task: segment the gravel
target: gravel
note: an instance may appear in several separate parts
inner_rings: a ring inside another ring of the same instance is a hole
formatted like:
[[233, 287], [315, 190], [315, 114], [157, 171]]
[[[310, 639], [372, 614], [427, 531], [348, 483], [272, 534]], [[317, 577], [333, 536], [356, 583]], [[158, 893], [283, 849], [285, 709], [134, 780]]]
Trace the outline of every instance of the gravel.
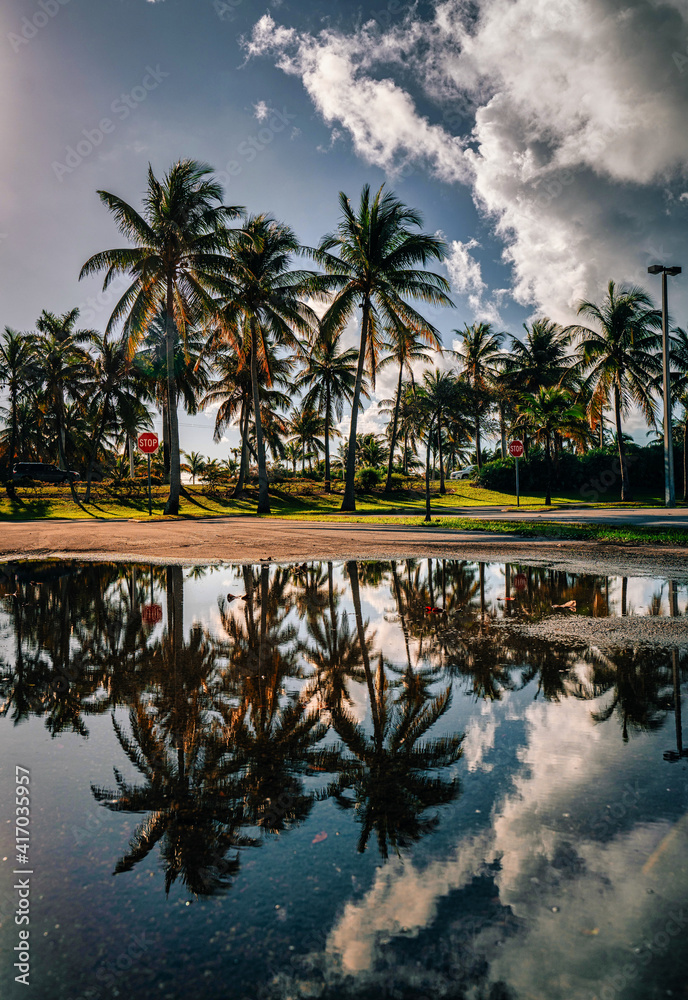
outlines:
[[511, 619], [497, 620], [492, 627], [526, 637], [569, 643], [579, 642], [603, 648], [639, 647], [688, 650], [688, 618], [676, 618], [649, 616], [633, 616], [614, 618], [593, 618], [565, 612], [534, 622], [524, 623]]

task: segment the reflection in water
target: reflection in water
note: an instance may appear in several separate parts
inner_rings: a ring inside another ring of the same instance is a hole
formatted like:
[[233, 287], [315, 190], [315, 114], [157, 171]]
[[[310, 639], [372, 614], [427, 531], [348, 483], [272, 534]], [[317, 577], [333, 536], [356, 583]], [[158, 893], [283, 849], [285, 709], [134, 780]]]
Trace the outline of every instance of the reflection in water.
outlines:
[[[503, 616], [529, 623], [573, 602], [585, 616], [686, 614], [686, 587], [669, 582], [573, 575], [553, 568], [431, 560], [194, 569], [46, 563], [7, 565], [0, 580], [5, 633], [0, 670], [0, 713], [15, 731], [21, 725], [43, 725], [46, 763], [51, 744], [107, 746], [109, 781], [89, 779], [91, 800], [116, 823], [93, 842], [122, 889], [101, 919], [118, 927], [122, 903], [144, 889], [136, 873], [149, 873], [142, 903], [154, 927], [177, 899], [218, 905], [210, 922], [236, 938], [211, 975], [234, 966], [242, 992], [230, 993], [209, 980], [206, 995], [293, 997], [435, 996], [451, 998], [588, 997], [602, 990], [644, 934], [657, 934], [663, 907], [681, 907], [686, 843], [686, 759], [681, 726], [681, 689], [687, 657], [675, 649], [606, 649], [527, 638], [494, 626]], [[166, 925], [158, 944], [178, 953], [165, 996], [182, 996], [194, 978], [194, 947], [208, 932], [207, 917], [197, 923]], [[664, 996], [678, 977], [653, 950], [619, 995]], [[56, 987], [56, 998], [74, 996], [91, 974], [74, 960], [71, 981]], [[290, 903], [271, 902], [277, 886], [287, 887]], [[676, 767], [654, 787], [661, 760]], [[676, 969], [686, 975], [686, 950], [676, 950]], [[126, 989], [135, 999], [150, 993], [134, 981]], [[255, 983], [256, 957], [263, 955], [265, 975]], [[274, 957], [275, 933], [288, 957]], [[644, 859], [634, 875], [628, 857]], [[162, 899], [153, 896], [159, 868]]]

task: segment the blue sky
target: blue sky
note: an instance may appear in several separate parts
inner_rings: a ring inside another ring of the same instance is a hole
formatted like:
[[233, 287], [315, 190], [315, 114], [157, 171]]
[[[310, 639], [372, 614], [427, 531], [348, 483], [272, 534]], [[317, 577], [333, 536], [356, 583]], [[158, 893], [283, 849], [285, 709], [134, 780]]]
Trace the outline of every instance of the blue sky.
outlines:
[[[77, 282], [80, 266], [93, 252], [122, 242], [95, 192], [101, 187], [138, 203], [149, 161], [159, 173], [182, 155], [206, 160], [225, 176], [227, 202], [270, 212], [290, 223], [308, 245], [336, 224], [338, 191], [357, 196], [363, 183], [389, 183], [404, 200], [422, 210], [427, 230], [441, 230], [451, 246], [448, 268], [458, 309], [432, 314], [449, 347], [452, 330], [477, 318], [489, 319], [500, 329], [518, 333], [524, 320], [544, 312], [563, 322], [570, 321], [577, 297], [599, 295], [607, 280], [640, 281], [655, 292], [644, 270], [656, 257], [688, 267], [684, 252], [688, 209], [686, 101], [688, 82], [688, 3], [597, 0], [458, 0], [411, 4], [397, 0], [257, 4], [246, 0], [42, 0], [5, 0], [0, 15], [0, 77], [4, 142], [0, 147], [0, 282], [3, 324], [30, 330], [43, 307], [58, 312], [80, 304], [85, 323], [103, 329], [113, 300], [95, 302], [99, 281]], [[192, 419], [181, 414], [182, 447], [222, 457], [229, 446], [211, 444], [212, 414]], [[682, 278], [671, 287], [677, 322], [688, 305]], [[376, 427], [374, 408], [363, 421], [363, 429]]]

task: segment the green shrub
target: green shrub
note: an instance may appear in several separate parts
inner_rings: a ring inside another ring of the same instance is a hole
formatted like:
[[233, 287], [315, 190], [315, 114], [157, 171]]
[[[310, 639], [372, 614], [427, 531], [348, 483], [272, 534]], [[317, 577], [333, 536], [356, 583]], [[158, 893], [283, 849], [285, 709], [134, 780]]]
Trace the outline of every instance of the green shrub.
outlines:
[[[552, 473], [552, 487], [558, 492], [579, 494], [581, 499], [589, 502], [612, 501], [620, 495], [621, 482], [618, 453], [614, 446], [601, 449], [594, 449], [580, 456], [565, 452], [561, 453]], [[631, 488], [634, 493], [654, 492], [661, 494], [663, 490], [663, 455], [661, 446], [653, 445], [642, 447], [630, 443], [626, 449]], [[544, 450], [531, 448], [529, 458], [519, 460], [520, 493], [533, 496], [546, 492], [547, 466]], [[476, 479], [480, 487], [501, 492], [515, 493], [514, 459], [501, 459], [484, 464]], [[682, 489], [682, 449], [674, 447], [676, 491], [679, 496]]]
[[355, 477], [355, 484], [363, 490], [367, 491], [375, 488], [379, 486], [381, 482], [383, 473], [375, 467], [367, 466], [358, 470]]

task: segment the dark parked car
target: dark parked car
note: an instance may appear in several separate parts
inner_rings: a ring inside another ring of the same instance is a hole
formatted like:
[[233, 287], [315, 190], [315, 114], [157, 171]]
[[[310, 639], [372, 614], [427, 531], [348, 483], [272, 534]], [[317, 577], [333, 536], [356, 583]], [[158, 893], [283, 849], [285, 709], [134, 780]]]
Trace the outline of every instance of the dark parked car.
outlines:
[[57, 466], [44, 463], [28, 462], [21, 462], [13, 465], [13, 479], [18, 480], [25, 479], [50, 483], [64, 484], [70, 481], [77, 481], [80, 477], [79, 473], [71, 470], [61, 470]]

